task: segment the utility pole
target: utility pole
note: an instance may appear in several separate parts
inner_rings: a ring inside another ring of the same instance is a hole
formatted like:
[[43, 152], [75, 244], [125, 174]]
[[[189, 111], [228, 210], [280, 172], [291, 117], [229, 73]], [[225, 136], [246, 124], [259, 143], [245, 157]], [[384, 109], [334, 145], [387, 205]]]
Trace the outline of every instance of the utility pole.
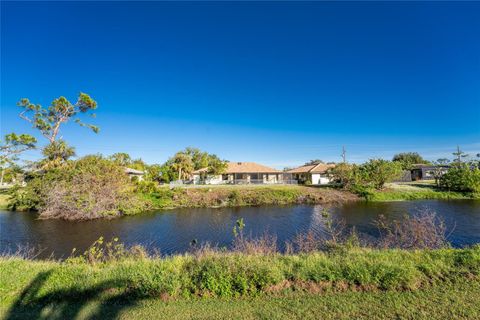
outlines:
[[461, 150], [459, 146], [457, 144], [457, 151], [453, 153], [452, 154], [457, 158], [457, 162], [460, 163], [462, 162], [462, 158], [466, 157], [469, 155], [467, 154], [462, 151]]
[[343, 163], [346, 163], [346, 151], [344, 146], [342, 146], [342, 154], [341, 154], [343, 161]]

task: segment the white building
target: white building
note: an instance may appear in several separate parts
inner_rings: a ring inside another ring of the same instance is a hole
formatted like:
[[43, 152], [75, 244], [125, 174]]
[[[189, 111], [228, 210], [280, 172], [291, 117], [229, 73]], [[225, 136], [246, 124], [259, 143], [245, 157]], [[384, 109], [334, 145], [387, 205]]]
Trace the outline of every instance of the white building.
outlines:
[[228, 162], [227, 168], [223, 174], [219, 175], [208, 175], [208, 168], [203, 168], [193, 172], [193, 183], [196, 184], [277, 184], [286, 182], [284, 179], [283, 172], [263, 165], [252, 162]]
[[291, 178], [296, 180], [300, 183], [304, 184], [309, 182], [313, 185], [321, 185], [330, 183], [330, 179], [327, 173], [327, 171], [335, 166], [334, 164], [330, 164], [318, 163], [320, 164], [306, 165], [297, 168], [286, 171], [286, 175], [291, 175]]
[[133, 179], [135, 176], [137, 180], [138, 178], [138, 181], [143, 181], [144, 171], [142, 171], [126, 167], [124, 171], [130, 178], [131, 179]]

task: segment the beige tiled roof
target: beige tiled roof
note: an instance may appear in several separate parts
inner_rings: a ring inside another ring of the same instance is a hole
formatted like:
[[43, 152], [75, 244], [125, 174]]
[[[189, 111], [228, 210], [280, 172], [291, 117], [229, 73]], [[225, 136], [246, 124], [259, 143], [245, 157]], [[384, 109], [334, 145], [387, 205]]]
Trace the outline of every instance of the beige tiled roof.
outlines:
[[316, 165], [307, 165], [296, 168], [286, 171], [288, 173], [324, 173], [329, 169], [334, 167], [336, 165], [332, 164], [328, 164], [320, 163]]
[[306, 165], [304, 166], [303, 166], [286, 171], [288, 173], [305, 173], [310, 172], [310, 170], [314, 168], [317, 165]]
[[203, 168], [193, 171], [193, 174], [199, 174], [205, 172], [209, 171], [208, 170], [208, 168], [206, 167], [204, 168]]
[[[259, 164], [252, 162], [228, 162], [228, 165], [226, 169], [225, 174], [241, 173], [281, 173], [281, 171], [272, 168]], [[193, 174], [198, 174], [207, 171], [207, 168], [203, 168], [193, 172]]]
[[253, 162], [229, 162], [227, 168], [226, 173], [281, 173], [281, 171]]

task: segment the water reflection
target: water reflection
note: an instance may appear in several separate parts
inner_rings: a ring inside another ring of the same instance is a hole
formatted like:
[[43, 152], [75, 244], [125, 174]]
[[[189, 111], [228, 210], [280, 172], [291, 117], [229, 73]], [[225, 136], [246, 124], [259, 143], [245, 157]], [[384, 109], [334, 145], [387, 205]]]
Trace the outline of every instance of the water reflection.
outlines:
[[[0, 213], [0, 251], [14, 250], [18, 246], [28, 245], [44, 248], [42, 258], [53, 252], [56, 257], [67, 257], [74, 247], [81, 251], [85, 250], [90, 244], [101, 236], [108, 238], [117, 237], [127, 244], [142, 244], [152, 250], [158, 250], [165, 254], [187, 251], [193, 239], [221, 246], [229, 246], [232, 241], [232, 229], [237, 219], [243, 218], [246, 224], [245, 231], [247, 235], [259, 236], [267, 232], [276, 235], [279, 247], [283, 248], [284, 241], [291, 240], [299, 233], [310, 230], [319, 235], [323, 233], [325, 228], [325, 218], [323, 214], [323, 206], [317, 206], [255, 207], [208, 209], [202, 208], [153, 212], [111, 220], [101, 220], [82, 222], [70, 222], [58, 220], [38, 220], [35, 215], [28, 213], [4, 212]], [[454, 246], [462, 246], [480, 242], [480, 201], [471, 201], [467, 200], [451, 201], [426, 200], [422, 201], [376, 203], [357, 202], [330, 208], [331, 216], [335, 221], [344, 220], [348, 228], [354, 226], [358, 231], [375, 236], [377, 231], [373, 223], [381, 213], [389, 219], [399, 219], [404, 215], [426, 210], [434, 211], [444, 220], [451, 233], [450, 240]]]

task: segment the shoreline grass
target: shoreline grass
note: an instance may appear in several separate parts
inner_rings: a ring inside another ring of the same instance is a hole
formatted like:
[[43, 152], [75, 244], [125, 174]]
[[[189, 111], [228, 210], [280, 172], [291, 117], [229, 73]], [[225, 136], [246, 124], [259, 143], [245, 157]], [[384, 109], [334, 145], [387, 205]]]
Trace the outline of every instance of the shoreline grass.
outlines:
[[17, 257], [0, 257], [0, 301], [13, 302], [29, 284], [41, 278], [41, 283], [35, 295], [30, 295], [34, 300], [41, 296], [53, 298], [70, 294], [80, 297], [91, 293], [92, 288], [101, 292], [127, 293], [133, 297], [155, 297], [166, 296], [172, 298], [224, 297], [256, 296], [268, 292], [278, 292], [284, 289], [313, 289], [320, 292], [353, 290], [370, 291], [394, 291], [415, 290], [435, 284], [466, 277], [478, 279], [480, 272], [480, 246], [462, 249], [426, 249], [422, 250], [376, 249], [342, 246], [330, 252], [316, 252], [297, 254], [248, 254], [240, 252], [224, 252], [204, 250], [196, 254], [188, 254], [163, 257], [148, 257], [142, 254], [135, 256], [125, 256], [101, 262], [89, 262], [85, 259], [71, 258], [64, 261], [42, 260], [29, 260]]
[[447, 191], [426, 190], [418, 191], [403, 191], [387, 190], [385, 191], [377, 191], [370, 193], [367, 197], [367, 201], [376, 201], [380, 202], [385, 201], [398, 201], [421, 200], [464, 200], [479, 199], [469, 194], [466, 194], [457, 192]]
[[[147, 191], [138, 191], [139, 196], [147, 203], [147, 211], [156, 210], [165, 210], [181, 208], [214, 208], [273, 205], [320, 204], [339, 204], [351, 201], [359, 201], [363, 200], [379, 202], [387, 201], [434, 200], [463, 200], [480, 199], [479, 195], [449, 191], [440, 190], [430, 183], [417, 183], [393, 183], [387, 184], [386, 189], [381, 191], [369, 190], [359, 195], [343, 190], [327, 187], [277, 185], [269, 186], [212, 186], [190, 187], [178, 187], [171, 189], [167, 187], [157, 187], [153, 190]], [[8, 195], [0, 192], [0, 209], [8, 210]]]
[[310, 204], [335, 203], [342, 203], [348, 201], [354, 201], [360, 199], [352, 193], [328, 188], [321, 188], [301, 186], [214, 186], [212, 187], [190, 188], [174, 188], [162, 187], [158, 188], [152, 192], [146, 192], [142, 193], [142, 197], [150, 203], [153, 210], [162, 209], [186, 208], [201, 207], [235, 207], [248, 206], [271, 205]]
[[420, 182], [414, 182], [410, 183], [390, 183], [386, 185], [386, 189], [381, 191], [375, 191], [377, 190], [369, 191], [365, 196], [366, 200], [371, 201], [376, 201], [380, 202], [385, 201], [397, 201], [420, 200], [446, 200], [479, 199], [479, 197], [473, 194], [442, 190], [437, 188], [433, 183]]

